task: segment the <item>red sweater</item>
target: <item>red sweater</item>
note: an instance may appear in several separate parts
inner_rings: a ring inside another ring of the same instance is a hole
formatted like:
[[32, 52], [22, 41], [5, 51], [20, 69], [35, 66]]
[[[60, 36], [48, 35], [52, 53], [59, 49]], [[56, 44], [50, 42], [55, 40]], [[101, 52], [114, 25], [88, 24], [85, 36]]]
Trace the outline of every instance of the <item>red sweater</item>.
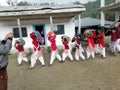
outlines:
[[32, 43], [34, 46], [34, 51], [39, 50], [37, 51], [41, 50], [41, 49], [37, 40], [33, 40], [35, 41], [32, 41]]
[[24, 50], [23, 46], [19, 44], [17, 44], [16, 48], [18, 51], [19, 52], [23, 52]]
[[51, 48], [53, 51], [57, 50], [56, 41], [57, 40], [50, 38], [52, 37], [48, 37], [48, 39], [51, 43]]
[[66, 40], [65, 40], [62, 42], [65, 48], [65, 49], [69, 49], [69, 45], [67, 44], [70, 43]]
[[102, 45], [102, 47], [105, 47], [104, 37], [104, 33], [102, 32], [101, 31], [100, 36], [98, 42], [98, 43]]
[[90, 44], [93, 46], [91, 47], [95, 47], [94, 38], [96, 38], [96, 34], [94, 34], [90, 37], [88, 37], [86, 36], [88, 41], [87, 46]]

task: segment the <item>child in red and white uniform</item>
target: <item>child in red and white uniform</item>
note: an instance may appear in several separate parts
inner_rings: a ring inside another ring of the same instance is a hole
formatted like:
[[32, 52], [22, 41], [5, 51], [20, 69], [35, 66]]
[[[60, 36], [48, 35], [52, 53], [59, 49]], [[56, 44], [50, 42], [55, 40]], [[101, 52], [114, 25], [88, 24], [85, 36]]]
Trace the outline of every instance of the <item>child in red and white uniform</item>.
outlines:
[[62, 38], [62, 42], [64, 46], [64, 51], [62, 55], [63, 63], [68, 55], [68, 57], [69, 57], [71, 61], [73, 61], [73, 57], [71, 53], [70, 41], [70, 37], [66, 36], [62, 36], [61, 40]]
[[79, 61], [79, 57], [81, 57], [83, 61], [85, 60], [85, 56], [83, 55], [84, 49], [82, 48], [80, 39], [79, 35], [77, 35], [73, 37], [72, 42], [75, 42], [76, 45], [75, 58], [78, 62]]
[[105, 36], [103, 31], [99, 31], [99, 34], [97, 35], [98, 39], [99, 47], [98, 48], [100, 53], [103, 59], [104, 58], [106, 57], [105, 48], [104, 36]]
[[42, 51], [39, 45], [39, 43], [34, 32], [33, 31], [30, 35], [31, 39], [32, 39], [32, 43], [34, 48], [33, 54], [31, 56], [31, 64], [30, 69], [34, 68], [36, 63], [36, 61], [38, 58], [41, 63], [43, 67], [44, 65], [45, 67], [45, 63], [43, 58]]
[[20, 41], [21, 40], [16, 40], [16, 42], [14, 46], [18, 51], [19, 55], [18, 53], [18, 59], [17, 57], [18, 62], [18, 66], [20, 66], [22, 63], [22, 61], [28, 62], [28, 60], [26, 56], [26, 53], [24, 52], [24, 48]]
[[96, 38], [96, 34], [94, 32], [93, 34], [91, 30], [87, 35], [85, 35], [87, 39], [88, 43], [87, 41], [86, 53], [87, 55], [87, 59], [90, 58], [91, 55], [94, 60], [95, 56], [95, 47], [94, 38]]
[[56, 56], [61, 63], [62, 61], [61, 57], [58, 53], [58, 52], [56, 44], [56, 39], [55, 41], [56, 37], [56, 34], [52, 32], [49, 32], [47, 35], [48, 39], [51, 43], [51, 50], [52, 52], [51, 53], [50, 66], [52, 65], [55, 59]]

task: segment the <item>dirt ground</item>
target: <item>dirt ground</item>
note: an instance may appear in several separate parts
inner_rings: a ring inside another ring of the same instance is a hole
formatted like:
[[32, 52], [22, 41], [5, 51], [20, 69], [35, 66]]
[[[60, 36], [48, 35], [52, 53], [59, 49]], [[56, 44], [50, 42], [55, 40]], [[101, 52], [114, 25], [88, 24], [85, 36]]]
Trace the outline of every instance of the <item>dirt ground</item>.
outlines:
[[37, 63], [34, 69], [30, 70], [29, 69], [29, 64], [24, 62], [22, 65], [23, 66], [17, 66], [17, 61], [16, 59], [17, 55], [10, 55], [9, 58], [9, 64], [7, 70], [8, 68], [9, 81], [8, 90], [120, 90], [120, 54], [117, 53], [117, 55], [113, 57], [108, 54], [106, 58], [105, 59], [101, 59], [100, 55], [96, 55], [96, 57], [94, 60], [90, 59], [84, 62], [80, 61], [81, 62], [70, 62], [69, 59], [65, 59], [67, 60], [63, 63], [61, 63], [57, 60], [55, 60], [53, 66], [51, 67], [48, 66], [49, 61], [50, 57], [50, 53], [46, 53], [45, 52], [44, 57], [46, 64], [45, 68], [44, 66], [43, 68], [38, 60]]

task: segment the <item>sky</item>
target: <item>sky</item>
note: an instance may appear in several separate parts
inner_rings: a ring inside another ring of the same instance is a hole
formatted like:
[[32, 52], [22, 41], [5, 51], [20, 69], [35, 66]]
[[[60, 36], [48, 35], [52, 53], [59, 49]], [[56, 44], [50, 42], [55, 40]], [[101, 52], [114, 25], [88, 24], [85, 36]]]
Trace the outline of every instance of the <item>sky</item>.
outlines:
[[[88, 1], [95, 1], [95, 0], [26, 0], [26, 1], [29, 1], [29, 2], [40, 2], [40, 3], [48, 2], [48, 3], [55, 2], [59, 4], [62, 4], [62, 3], [68, 3], [68, 2], [80, 1], [82, 4], [87, 3]], [[18, 0], [18, 1], [21, 1], [21, 0]], [[24, 1], [25, 1], [25, 0]]]

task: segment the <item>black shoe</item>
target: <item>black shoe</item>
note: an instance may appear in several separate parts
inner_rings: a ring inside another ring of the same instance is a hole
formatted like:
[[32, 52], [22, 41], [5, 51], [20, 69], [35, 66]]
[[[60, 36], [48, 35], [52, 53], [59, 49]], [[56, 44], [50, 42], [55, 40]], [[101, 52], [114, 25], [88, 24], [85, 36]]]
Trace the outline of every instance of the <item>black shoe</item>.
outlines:
[[59, 62], [62, 63], [64, 61], [62, 60]]
[[45, 67], [45, 65], [42, 65], [42, 67]]

